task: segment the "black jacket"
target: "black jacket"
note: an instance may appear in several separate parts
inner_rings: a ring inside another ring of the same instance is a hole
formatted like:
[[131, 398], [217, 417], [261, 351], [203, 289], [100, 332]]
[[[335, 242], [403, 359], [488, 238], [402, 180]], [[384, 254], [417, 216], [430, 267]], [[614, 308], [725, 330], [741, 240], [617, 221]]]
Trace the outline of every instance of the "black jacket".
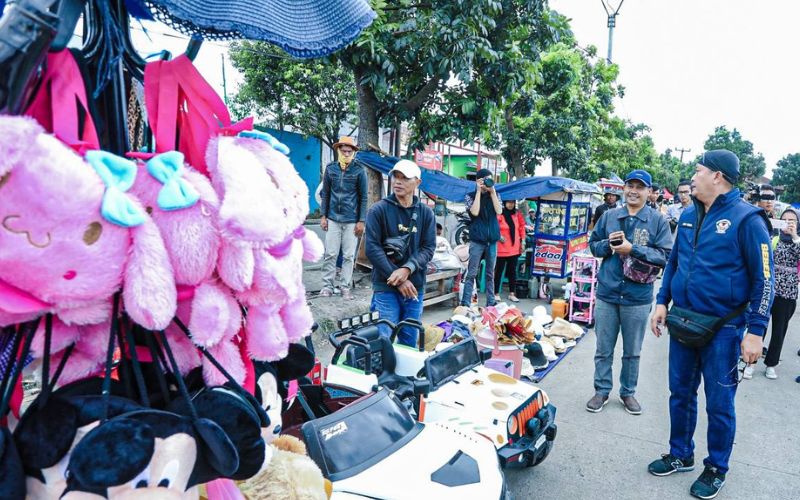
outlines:
[[[394, 193], [376, 203], [369, 209], [366, 225], [366, 254], [373, 267], [372, 274], [373, 289], [380, 291], [396, 291], [396, 287], [389, 286], [386, 282], [392, 272], [401, 267], [407, 267], [411, 272], [409, 278], [419, 292], [423, 292], [427, 270], [427, 265], [432, 258], [436, 248], [435, 218], [432, 209], [422, 204], [416, 196], [411, 207], [405, 208], [399, 204]], [[399, 265], [390, 261], [383, 249], [383, 243], [387, 237], [406, 235], [414, 211], [418, 211], [416, 226], [412, 233], [405, 262]]]
[[366, 218], [367, 204], [367, 177], [365, 169], [360, 163], [353, 161], [346, 170], [342, 170], [337, 161], [327, 165], [323, 173], [323, 186], [320, 193], [321, 203], [321, 214], [329, 219], [341, 223], [363, 222]]

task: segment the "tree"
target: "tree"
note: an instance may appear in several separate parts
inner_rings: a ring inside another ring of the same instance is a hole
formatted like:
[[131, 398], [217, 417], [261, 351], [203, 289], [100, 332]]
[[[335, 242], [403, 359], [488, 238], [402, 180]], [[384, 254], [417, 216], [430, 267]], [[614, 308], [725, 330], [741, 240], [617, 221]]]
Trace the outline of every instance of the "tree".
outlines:
[[800, 153], [794, 153], [786, 156], [779, 160], [776, 165], [777, 167], [773, 174], [773, 185], [780, 186], [784, 186], [784, 191], [781, 197], [784, 202], [796, 202], [800, 201]]
[[281, 130], [288, 126], [302, 134], [318, 137], [330, 147], [337, 141], [339, 132], [344, 123], [352, 122], [357, 110], [356, 93], [352, 72], [337, 62], [325, 59], [303, 60], [288, 58], [280, 49], [268, 43], [244, 41], [232, 44], [230, 54], [234, 66], [243, 73], [244, 82], [234, 99], [234, 112], [240, 116], [250, 115], [254, 112], [266, 118], [270, 125]]
[[[337, 54], [337, 59], [353, 71], [358, 98], [359, 145], [363, 148], [379, 142], [379, 124], [397, 126], [404, 121], [409, 123], [412, 134], [410, 148], [424, 144], [429, 140], [444, 139], [459, 135], [460, 124], [450, 121], [432, 123], [429, 119], [436, 109], [449, 108], [449, 101], [457, 97], [473, 76], [473, 66], [476, 59], [495, 57], [486, 37], [501, 13], [501, 2], [494, 0], [431, 0], [425, 3], [414, 0], [372, 0], [371, 5], [378, 16], [355, 42]], [[382, 177], [371, 172], [369, 189], [371, 202], [379, 197], [382, 187]]]
[[731, 131], [724, 126], [720, 126], [715, 128], [714, 132], [709, 136], [704, 145], [706, 151], [718, 149], [728, 149], [737, 155], [740, 161], [740, 183], [747, 181], [753, 181], [764, 175], [766, 168], [765, 160], [761, 153], [755, 153], [752, 142], [744, 139], [736, 128]]
[[671, 149], [668, 149], [659, 156], [657, 164], [650, 171], [653, 177], [653, 181], [675, 193], [681, 180], [691, 179], [695, 167], [693, 163], [683, 163], [677, 158], [675, 158]]

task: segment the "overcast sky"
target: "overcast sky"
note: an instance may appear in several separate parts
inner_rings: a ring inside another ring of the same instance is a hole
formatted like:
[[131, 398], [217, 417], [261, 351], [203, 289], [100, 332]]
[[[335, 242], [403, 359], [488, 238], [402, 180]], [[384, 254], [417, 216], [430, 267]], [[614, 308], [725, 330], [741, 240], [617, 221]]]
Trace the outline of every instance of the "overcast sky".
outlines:
[[[718, 124], [736, 128], [765, 156], [768, 171], [786, 154], [800, 152], [800, 69], [797, 53], [800, 48], [800, 2], [785, 0], [628, 0], [621, 6], [614, 34], [612, 61], [620, 65], [620, 81], [626, 88], [626, 96], [617, 102], [617, 113], [621, 116], [650, 126], [657, 149], [692, 148], [691, 157], [698, 153], [708, 136]], [[550, 0], [550, 6], [572, 19], [571, 24], [580, 44], [597, 46], [599, 54], [606, 56], [608, 45], [607, 17], [600, 0]], [[616, 7], [620, 0], [609, 0]]]

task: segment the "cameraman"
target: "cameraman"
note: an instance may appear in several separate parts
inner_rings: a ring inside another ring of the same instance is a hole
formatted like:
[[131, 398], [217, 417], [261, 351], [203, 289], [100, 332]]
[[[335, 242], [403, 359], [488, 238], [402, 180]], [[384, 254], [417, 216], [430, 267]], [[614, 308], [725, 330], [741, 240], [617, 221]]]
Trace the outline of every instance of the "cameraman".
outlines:
[[476, 190], [474, 194], [467, 194], [465, 198], [465, 205], [471, 217], [468, 268], [461, 299], [461, 305], [470, 307], [474, 281], [478, 274], [479, 265], [481, 260], [485, 258], [486, 306], [494, 306], [496, 302], [491, 283], [494, 283], [494, 277], [497, 254], [497, 243], [500, 239], [500, 229], [497, 216], [502, 214], [502, 206], [498, 195], [495, 190], [491, 171], [487, 169], [480, 169], [476, 175]]
[[[420, 320], [422, 312], [427, 266], [434, 254], [436, 243], [435, 221], [433, 211], [422, 203], [414, 193], [421, 182], [421, 169], [411, 160], [399, 160], [389, 173], [393, 193], [370, 207], [367, 215], [366, 232], [366, 254], [373, 267], [372, 274], [373, 297], [370, 310], [380, 312], [380, 317], [394, 323], [409, 319]], [[402, 344], [413, 347], [417, 346], [417, 330], [405, 326], [398, 335], [398, 341]], [[386, 325], [380, 325], [381, 334], [388, 337], [390, 333]]]
[[777, 198], [776, 193], [773, 186], [768, 184], [761, 184], [759, 191], [759, 196], [757, 204], [758, 207], [764, 209], [768, 217], [773, 219], [777, 217], [775, 211], [775, 205]]

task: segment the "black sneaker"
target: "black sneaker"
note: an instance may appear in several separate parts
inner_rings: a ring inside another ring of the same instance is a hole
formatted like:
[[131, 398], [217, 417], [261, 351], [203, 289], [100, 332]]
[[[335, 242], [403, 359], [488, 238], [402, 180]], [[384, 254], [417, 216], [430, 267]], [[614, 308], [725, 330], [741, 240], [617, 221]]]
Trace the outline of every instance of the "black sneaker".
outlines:
[[678, 472], [685, 472], [694, 470], [694, 460], [692, 456], [687, 459], [681, 459], [669, 454], [663, 454], [661, 459], [653, 461], [648, 467], [648, 471], [655, 476], [666, 476]]
[[695, 497], [705, 500], [715, 498], [725, 483], [726, 475], [719, 472], [717, 468], [710, 466], [706, 466], [704, 471], [691, 487], [690, 494]]

